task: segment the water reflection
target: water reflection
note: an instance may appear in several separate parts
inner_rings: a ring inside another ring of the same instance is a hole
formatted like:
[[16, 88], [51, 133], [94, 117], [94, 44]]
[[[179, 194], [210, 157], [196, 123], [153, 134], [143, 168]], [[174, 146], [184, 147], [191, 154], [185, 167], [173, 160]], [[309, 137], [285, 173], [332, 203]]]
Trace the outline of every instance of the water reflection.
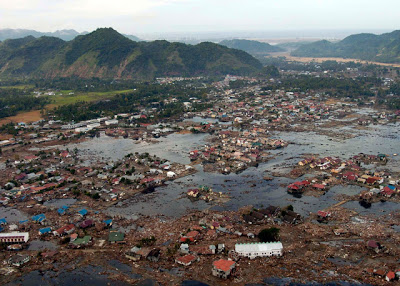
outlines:
[[60, 272], [48, 271], [44, 272], [38, 271], [33, 271], [10, 283], [6, 284], [7, 286], [20, 285], [24, 286], [51, 285], [69, 286], [82, 285], [91, 285], [102, 286], [113, 285], [120, 286], [131, 285], [128, 283], [122, 282], [109, 279], [106, 274], [99, 274], [105, 270], [101, 267], [96, 266], [86, 266], [71, 271], [61, 270]]
[[[219, 210], [236, 210], [241, 207], [250, 204], [259, 207], [271, 205], [285, 205], [292, 204], [298, 212], [304, 215], [326, 208], [335, 203], [334, 198], [337, 194], [356, 195], [364, 188], [353, 186], [336, 186], [332, 188], [323, 196], [319, 198], [307, 196], [296, 198], [286, 193], [286, 188], [293, 180], [281, 177], [276, 177], [270, 181], [265, 181], [263, 177], [266, 172], [287, 171], [307, 154], [319, 154], [323, 156], [335, 156], [345, 159], [361, 152], [373, 154], [383, 153], [388, 154], [400, 153], [399, 134], [400, 124], [374, 126], [360, 132], [361, 135], [354, 138], [342, 140], [335, 139], [312, 132], [275, 132], [271, 134], [274, 138], [281, 138], [292, 143], [287, 148], [271, 151], [273, 159], [266, 163], [261, 164], [256, 168], [252, 167], [239, 174], [224, 175], [212, 173], [205, 173], [200, 165], [196, 166], [198, 172], [193, 175], [170, 182], [165, 186], [157, 188], [155, 192], [147, 194], [140, 194], [123, 203], [108, 209], [109, 213], [130, 216], [134, 214], [177, 216], [184, 214], [191, 210], [202, 210], [208, 208]], [[99, 158], [104, 157], [116, 160], [123, 158], [127, 153], [142, 152], [147, 152], [169, 160], [185, 164], [190, 162], [188, 152], [205, 144], [208, 134], [172, 134], [159, 140], [157, 144], [139, 143], [129, 139], [119, 139], [103, 136], [69, 146], [69, 148], [77, 147], [88, 158]], [[226, 193], [231, 197], [231, 201], [219, 206], [214, 206], [203, 201], [192, 202], [183, 195], [187, 189], [199, 185], [208, 185], [215, 191]], [[400, 171], [399, 157], [390, 156], [389, 164], [375, 169], [390, 169], [394, 171]], [[383, 208], [387, 211], [394, 210], [398, 204], [375, 204], [369, 209], [378, 212]], [[359, 211], [366, 211], [355, 201], [343, 206]]]

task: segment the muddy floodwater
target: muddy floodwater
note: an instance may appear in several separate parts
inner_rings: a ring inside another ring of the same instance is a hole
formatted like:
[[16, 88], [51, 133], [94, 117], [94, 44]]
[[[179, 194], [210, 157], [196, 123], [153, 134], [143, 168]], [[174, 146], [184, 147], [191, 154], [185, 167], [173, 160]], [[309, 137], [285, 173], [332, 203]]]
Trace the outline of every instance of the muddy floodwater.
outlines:
[[109, 272], [103, 273], [104, 269], [102, 267], [94, 266], [90, 266], [83, 267], [70, 271], [63, 269], [58, 272], [48, 271], [43, 272], [37, 271], [33, 271], [10, 283], [6, 284], [8, 286], [18, 285], [27, 286], [34, 286], [41, 285], [45, 286], [56, 285], [64, 286], [87, 285], [105, 286], [110, 285], [122, 286], [131, 284], [123, 282], [109, 279], [108, 275], [113, 273]]
[[8, 224], [9, 223], [17, 223], [28, 219], [28, 215], [19, 210], [14, 208], [10, 208], [0, 207], [0, 218], [5, 218]]
[[[335, 132], [352, 133], [355, 137], [348, 139], [341, 139], [312, 132], [271, 132], [271, 138], [280, 138], [291, 143], [286, 148], [270, 151], [273, 159], [258, 166], [250, 168], [239, 174], [224, 175], [215, 173], [204, 173], [201, 165], [196, 165], [197, 173], [171, 182], [164, 186], [157, 188], [155, 192], [148, 194], [139, 194], [108, 209], [108, 213], [131, 217], [138, 214], [151, 215], [163, 215], [171, 217], [178, 217], [192, 210], [202, 210], [210, 208], [217, 210], [236, 210], [242, 206], [251, 205], [258, 207], [273, 205], [285, 205], [292, 204], [299, 213], [306, 216], [311, 212], [315, 212], [330, 206], [335, 203], [334, 197], [339, 194], [352, 195], [358, 194], [363, 188], [355, 186], [336, 186], [332, 188], [324, 195], [319, 197], [304, 196], [300, 198], [296, 198], [286, 192], [286, 186], [295, 180], [283, 177], [275, 177], [270, 181], [265, 181], [262, 177], [268, 172], [287, 172], [303, 158], [305, 154], [318, 154], [322, 156], [335, 156], [344, 159], [351, 157], [361, 152], [371, 154], [385, 153], [391, 158], [386, 166], [370, 167], [377, 169], [389, 169], [395, 172], [400, 172], [399, 157], [391, 155], [400, 152], [400, 123], [384, 125], [372, 125], [364, 130], [353, 129], [348, 126], [336, 129]], [[200, 148], [206, 143], [209, 134], [173, 134], [165, 137], [159, 138], [157, 143], [147, 143], [126, 139], [109, 137], [103, 134], [98, 138], [94, 138], [78, 144], [71, 144], [67, 147], [71, 149], [77, 148], [84, 160], [97, 160], [102, 161], [122, 159], [127, 154], [137, 152], [141, 153], [146, 152], [174, 162], [190, 164], [188, 153], [192, 150]], [[201, 185], [207, 185], [215, 191], [230, 195], [231, 200], [224, 204], [218, 206], [202, 201], [193, 202], [184, 196], [186, 190]], [[398, 209], [398, 205], [393, 203], [381, 203], [375, 204], [369, 209], [364, 209], [355, 202], [350, 202], [343, 206], [357, 211], [378, 214], [384, 214]]]
[[59, 246], [52, 242], [48, 241], [36, 240], [34, 240], [29, 243], [28, 251], [29, 250], [35, 251], [52, 250], [56, 250], [60, 247]]
[[42, 205], [49, 207], [59, 208], [63, 206], [68, 206], [68, 207], [72, 205], [77, 201], [76, 199], [68, 198], [66, 199], [54, 199], [44, 202], [44, 204]]
[[114, 160], [114, 161], [122, 159], [127, 154], [136, 152], [143, 153], [147, 152], [153, 155], [154, 154], [171, 161], [186, 164], [191, 163], [188, 154], [192, 149], [205, 144], [204, 138], [208, 136], [208, 134], [172, 134], [166, 137], [159, 138], [157, 139], [158, 143], [150, 143], [128, 139], [109, 137], [103, 134], [98, 138], [93, 138], [81, 143], [68, 145], [67, 148], [72, 149], [77, 148], [81, 151], [80, 155], [84, 160], [101, 161]]

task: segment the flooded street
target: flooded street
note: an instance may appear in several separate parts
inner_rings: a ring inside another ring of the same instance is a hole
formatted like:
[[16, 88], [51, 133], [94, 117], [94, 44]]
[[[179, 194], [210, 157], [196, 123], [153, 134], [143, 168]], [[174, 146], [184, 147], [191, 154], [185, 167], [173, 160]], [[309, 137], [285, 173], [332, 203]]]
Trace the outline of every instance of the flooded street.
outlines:
[[23, 221], [28, 219], [28, 215], [24, 213], [19, 210], [12, 208], [10, 208], [0, 207], [0, 216], [1, 218], [5, 218], [8, 223], [16, 223], [20, 221]]
[[112, 160], [114, 161], [122, 159], [126, 154], [138, 152], [142, 153], [146, 152], [174, 162], [186, 164], [191, 163], [188, 154], [190, 150], [205, 144], [204, 140], [209, 134], [172, 134], [168, 136], [157, 139], [159, 142], [155, 144], [127, 139], [110, 137], [103, 134], [98, 138], [94, 138], [78, 144], [71, 144], [67, 146], [70, 149], [78, 148], [83, 153], [82, 158], [87, 160], [96, 161], [98, 160], [103, 161]]
[[[334, 156], [346, 159], [360, 153], [376, 154], [381, 153], [389, 155], [390, 159], [387, 165], [375, 168], [378, 170], [388, 168], [400, 172], [399, 157], [390, 156], [395, 153], [400, 153], [400, 140], [399, 133], [400, 127], [398, 123], [389, 125], [375, 125], [363, 130], [355, 130], [356, 137], [348, 139], [341, 140], [312, 132], [274, 132], [270, 135], [274, 138], [281, 138], [291, 143], [285, 149], [270, 150], [271, 155], [275, 157], [268, 162], [260, 164], [257, 168], [252, 167], [239, 174], [224, 175], [217, 173], [205, 173], [201, 165], [195, 166], [198, 172], [194, 174], [168, 183], [164, 186], [157, 188], [155, 192], [148, 194], [139, 194], [130, 199], [108, 209], [109, 214], [117, 214], [129, 217], [139, 214], [148, 215], [164, 215], [170, 217], [178, 217], [192, 210], [203, 210], [209, 208], [216, 210], [236, 210], [242, 206], [251, 205], [258, 207], [273, 205], [285, 205], [292, 204], [299, 213], [306, 216], [310, 213], [326, 208], [335, 203], [334, 197], [339, 194], [354, 195], [359, 193], [363, 188], [355, 186], [336, 186], [330, 189], [327, 194], [319, 198], [307, 196], [296, 198], [286, 192], [286, 186], [295, 180], [282, 177], [274, 177], [272, 181], [265, 181], [263, 177], [265, 173], [287, 171], [295, 165], [307, 154], [318, 154], [322, 156]], [[168, 136], [160, 138], [156, 144], [138, 142], [128, 139], [114, 138], [103, 135], [99, 138], [91, 139], [82, 143], [69, 145], [69, 149], [78, 148], [84, 159], [91, 160], [119, 160], [129, 153], [146, 152], [174, 162], [190, 164], [188, 153], [206, 144], [207, 134], [172, 134]], [[207, 185], [217, 192], [221, 192], [230, 196], [231, 200], [222, 205], [215, 206], [211, 203], [200, 201], [192, 202], [184, 195], [188, 189], [201, 185]], [[358, 211], [374, 212], [378, 213], [382, 211], [389, 212], [397, 209], [397, 204], [383, 203], [377, 204], [367, 211], [355, 202], [343, 205], [346, 207]], [[343, 132], [349, 132], [352, 128], [345, 127]]]
[[48, 207], [59, 208], [63, 206], [67, 206], [68, 207], [72, 205], [77, 202], [77, 201], [78, 200], [69, 198], [70, 199], [54, 199], [44, 202], [44, 204], [43, 205]]
[[56, 250], [60, 247], [58, 246], [52, 242], [47, 241], [35, 240], [34, 240], [30, 242], [30, 244], [28, 250], [36, 251], [51, 250]]
[[56, 285], [70, 286], [79, 285], [93, 285], [106, 286], [111, 284], [119, 286], [130, 285], [130, 284], [124, 282], [112, 280], [108, 278], [108, 275], [113, 273], [101, 273], [105, 271], [102, 267], [94, 266], [86, 266], [70, 271], [64, 269], [60, 271], [48, 271], [44, 272], [36, 271], [31, 272], [16, 280], [5, 285], [10, 286], [18, 285], [27, 286], [34, 286], [41, 285], [45, 286]]

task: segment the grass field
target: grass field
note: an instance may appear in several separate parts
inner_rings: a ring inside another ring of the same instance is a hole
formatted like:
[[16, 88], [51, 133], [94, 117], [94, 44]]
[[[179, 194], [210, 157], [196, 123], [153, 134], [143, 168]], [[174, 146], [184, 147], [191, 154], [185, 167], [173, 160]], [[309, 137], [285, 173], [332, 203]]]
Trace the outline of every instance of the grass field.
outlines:
[[[126, 93], [132, 92], [135, 90], [131, 89], [129, 90], [124, 90], [105, 92], [98, 92], [76, 93], [73, 95], [68, 95], [73, 91], [65, 90], [56, 93], [58, 94], [50, 97], [52, 101], [51, 103], [45, 106], [45, 109], [50, 110], [56, 107], [69, 104], [73, 104], [77, 102], [84, 101], [89, 102], [107, 99], [111, 98], [116, 95]], [[12, 122], [16, 123], [21, 122], [30, 123], [42, 119], [41, 115], [40, 110], [34, 110], [26, 112], [22, 112], [16, 115], [0, 119], [0, 126]], [[14, 86], [8, 88], [16, 88], [23, 89], [27, 86]]]
[[73, 104], [80, 101], [84, 101], [89, 102], [107, 99], [111, 98], [116, 95], [126, 93], [132, 92], [135, 90], [131, 89], [129, 90], [124, 90], [105, 92], [94, 92], [80, 93], [76, 93], [73, 95], [69, 95], [70, 91], [61, 91], [62, 95], [58, 94], [54, 96], [51, 97], [52, 103], [49, 105], [45, 107], [47, 108], [53, 108], [59, 106], [70, 104]]
[[41, 110], [35, 110], [27, 112], [22, 112], [14, 116], [12, 116], [0, 119], [0, 126], [4, 124], [6, 124], [12, 122], [16, 123], [21, 122], [29, 123], [30, 122], [34, 122], [39, 120], [43, 118], [42, 117], [40, 111]]
[[34, 88], [36, 86], [32, 85], [17, 85], [15, 86], [0, 86], [0, 89], [18, 89], [22, 90], [30, 88]]
[[323, 58], [315, 57], [299, 57], [291, 56], [290, 53], [276, 53], [272, 55], [275, 57], [281, 56], [286, 58], [286, 60], [290, 61], [294, 61], [306, 63], [313, 62], [321, 63], [325, 61], [349, 62], [354, 62], [364, 64], [371, 64], [383, 66], [394, 67], [400, 67], [400, 64], [383, 63], [377, 62], [367, 61], [356, 59], [343, 58], [329, 57], [321, 57]]

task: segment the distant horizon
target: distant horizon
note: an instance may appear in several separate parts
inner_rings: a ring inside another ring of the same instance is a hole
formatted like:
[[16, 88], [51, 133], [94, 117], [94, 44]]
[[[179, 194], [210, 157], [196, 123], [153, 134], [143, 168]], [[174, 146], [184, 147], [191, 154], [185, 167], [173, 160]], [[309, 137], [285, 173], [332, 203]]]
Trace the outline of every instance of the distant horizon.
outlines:
[[316, 40], [320, 39], [335, 40], [340, 40], [350, 35], [362, 33], [382, 34], [391, 32], [394, 30], [384, 29], [295, 29], [273, 30], [243, 30], [213, 31], [209, 31], [173, 32], [144, 32], [133, 34], [122, 32], [113, 27], [99, 27], [89, 31], [76, 29], [67, 29], [48, 31], [20, 28], [2, 28], [0, 25], [0, 30], [31, 30], [42, 33], [54, 33], [62, 31], [74, 31], [78, 33], [90, 33], [100, 28], [112, 28], [122, 34], [134, 35], [144, 40], [155, 40], [159, 39], [172, 40], [197, 40], [206, 39], [210, 40], [215, 39], [260, 39], [281, 40], [288, 39], [295, 40], [293, 39]]
[[113, 27], [121, 33], [135, 35], [183, 33], [194, 33], [236, 31], [261, 31], [322, 30], [326, 31], [333, 30], [371, 31], [376, 30], [392, 31], [400, 26], [400, 19], [397, 14], [400, 9], [400, 2], [396, 0], [367, 1], [361, 0], [280, 0], [249, 0], [245, 2], [238, 0], [116, 0], [15, 0], [13, 1], [0, 1], [0, 8], [1, 28], [21, 29], [30, 29], [40, 31], [52, 31], [68, 29], [74, 29], [78, 31], [91, 31], [99, 27]]

